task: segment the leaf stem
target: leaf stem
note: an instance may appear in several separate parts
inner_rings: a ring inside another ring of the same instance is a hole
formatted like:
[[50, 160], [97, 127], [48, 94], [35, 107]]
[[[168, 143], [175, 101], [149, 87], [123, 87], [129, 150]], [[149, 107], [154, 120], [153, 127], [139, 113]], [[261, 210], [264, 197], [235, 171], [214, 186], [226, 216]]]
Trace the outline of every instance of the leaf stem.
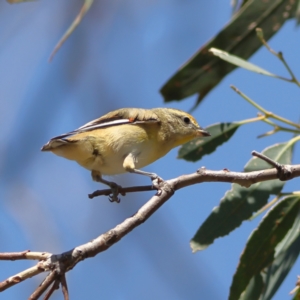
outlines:
[[280, 199], [281, 195], [280, 193], [279, 195], [278, 195], [268, 203], [264, 206], [258, 211], [249, 218], [249, 221], [251, 221], [257, 217], [262, 213], [267, 210], [267, 209], [271, 207]]
[[264, 113], [267, 118], [269, 117], [297, 128], [300, 129], [300, 124], [295, 123], [289, 120], [275, 114], [271, 112], [266, 110], [239, 90], [234, 86], [232, 84], [230, 87], [237, 93], [242, 97], [249, 103], [255, 107], [263, 113]]
[[295, 192], [290, 192], [280, 193], [273, 199], [258, 211], [249, 218], [249, 221], [251, 221], [261, 214], [262, 213], [267, 209], [274, 205], [281, 197], [286, 196], [296, 195], [300, 196], [300, 191], [293, 191]]
[[260, 115], [260, 116], [253, 118], [248, 119], [237, 122], [240, 125], [242, 125], [254, 122], [265, 120], [267, 117], [264, 115]]
[[281, 51], [277, 52], [271, 48], [264, 38], [263, 30], [260, 28], [256, 28], [257, 37], [261, 42], [267, 49], [270, 53], [277, 57], [284, 65], [288, 72], [292, 78], [287, 80], [287, 79], [282, 77], [279, 79], [282, 79], [288, 81], [293, 82], [299, 86], [300, 88], [300, 83], [296, 78], [294, 74], [289, 66], [283, 56], [283, 54]]

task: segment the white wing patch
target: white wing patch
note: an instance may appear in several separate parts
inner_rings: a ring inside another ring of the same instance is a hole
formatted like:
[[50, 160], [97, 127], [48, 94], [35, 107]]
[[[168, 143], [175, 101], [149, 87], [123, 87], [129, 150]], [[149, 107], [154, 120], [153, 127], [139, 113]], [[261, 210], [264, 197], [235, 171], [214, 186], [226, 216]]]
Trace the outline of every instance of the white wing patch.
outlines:
[[110, 121], [98, 124], [94, 124], [96, 123], [93, 121], [86, 124], [80, 127], [76, 130], [74, 131], [79, 132], [80, 132], [89, 130], [101, 128], [111, 126], [123, 124], [133, 123], [128, 119], [120, 119], [118, 120]]

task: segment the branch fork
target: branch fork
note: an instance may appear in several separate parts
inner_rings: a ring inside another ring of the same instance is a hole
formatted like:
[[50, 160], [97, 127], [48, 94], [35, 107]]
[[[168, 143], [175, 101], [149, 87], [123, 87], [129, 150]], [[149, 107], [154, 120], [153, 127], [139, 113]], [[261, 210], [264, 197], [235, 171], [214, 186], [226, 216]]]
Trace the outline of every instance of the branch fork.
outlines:
[[[87, 258], [93, 257], [109, 248], [134, 229], [143, 223], [168, 200], [171, 198], [175, 191], [190, 185], [197, 184], [204, 182], [223, 182], [236, 183], [245, 187], [249, 187], [255, 183], [274, 179], [287, 180], [300, 176], [300, 165], [282, 165], [259, 153], [253, 150], [252, 154], [274, 166], [274, 168], [244, 173], [242, 172], [232, 172], [227, 169], [216, 171], [208, 170], [203, 166], [193, 174], [183, 175], [176, 178], [160, 182], [159, 187], [159, 191], [132, 216], [126, 219], [114, 228], [101, 235], [87, 243], [76, 247], [66, 252], [56, 255], [45, 252], [31, 252], [27, 250], [20, 252], [0, 253], [0, 260], [18, 260], [22, 259], [33, 260], [38, 260], [36, 265], [8, 278], [0, 283], [0, 292], [1, 292], [19, 283], [40, 273], [47, 272], [49, 273], [28, 299], [38, 299], [42, 294], [46, 293], [43, 299], [49, 299], [55, 290], [61, 286], [65, 300], [69, 300], [69, 296], [65, 274], [77, 265], [81, 261]], [[120, 188], [120, 194], [124, 193], [155, 190], [154, 186], [142, 186], [134, 187]], [[91, 198], [102, 195], [109, 195], [111, 191], [110, 189], [96, 191], [88, 196]]]

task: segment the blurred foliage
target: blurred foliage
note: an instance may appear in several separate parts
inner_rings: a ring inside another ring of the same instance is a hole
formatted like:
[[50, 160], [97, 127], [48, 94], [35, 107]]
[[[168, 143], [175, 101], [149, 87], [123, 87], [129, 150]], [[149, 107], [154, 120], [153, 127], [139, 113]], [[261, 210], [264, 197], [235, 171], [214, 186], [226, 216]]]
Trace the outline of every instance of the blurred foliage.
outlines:
[[[95, 0], [84, 0], [84, 3], [79, 13], [75, 19], [62, 37], [57, 44], [54, 49], [50, 56], [49, 60], [51, 61], [54, 57], [57, 51], [60, 49], [63, 44], [70, 36], [76, 28], [80, 23], [85, 15], [92, 5], [94, 1]], [[33, 1], [37, 1], [35, 0], [7, 0], [7, 2], [12, 4], [17, 3], [28, 2]]]
[[259, 27], [264, 31], [265, 39], [268, 40], [281, 28], [285, 21], [296, 16], [297, 1], [283, 0], [266, 1], [262, 0], [250, 0], [245, 1], [240, 10], [234, 14], [230, 23], [223, 28], [219, 33], [206, 44], [201, 47], [199, 51], [180, 68], [164, 85], [160, 90], [166, 102], [177, 100], [181, 100], [194, 94], [198, 93], [199, 95], [196, 105], [198, 105], [207, 94], [229, 73], [237, 67], [222, 61], [221, 61], [210, 53], [209, 49], [213, 47], [221, 49], [246, 60], [262, 46], [261, 42], [256, 38], [256, 28]]
[[7, 0], [7, 2], [12, 4], [17, 3], [26, 2], [37, 1], [35, 0]]
[[58, 50], [60, 49], [63, 44], [69, 37], [80, 23], [85, 15], [92, 5], [94, 1], [95, 0], [84, 0], [84, 3], [78, 15], [57, 44], [54, 49], [50, 56], [49, 60], [51, 61], [55, 55]]
[[[299, 229], [300, 219], [299, 208], [300, 196], [298, 192], [282, 193], [285, 182], [278, 180], [274, 180], [254, 184], [248, 189], [235, 184], [222, 198], [219, 206], [215, 208], [198, 230], [191, 241], [191, 246], [193, 251], [203, 250], [213, 243], [216, 238], [227, 235], [260, 209], [265, 210], [269, 208], [267, 202], [271, 194], [276, 196], [275, 200], [279, 200], [273, 206], [265, 215], [258, 227], [254, 229], [246, 244], [231, 285], [229, 299], [259, 299], [264, 300], [271, 299], [294, 264], [298, 257], [300, 248], [300, 236]], [[273, 51], [266, 42], [280, 29], [286, 20], [296, 17], [299, 23], [300, 1], [282, 0], [267, 1], [261, 0], [248, 0], [240, 1], [234, 0], [233, 5], [233, 16], [230, 23], [205, 45], [161, 88], [161, 92], [166, 102], [183, 99], [194, 94], [199, 93], [197, 104], [229, 73], [237, 67], [242, 67], [260, 74], [295, 83], [300, 86], [299, 82], [284, 59], [282, 53]], [[183, 146], [179, 151], [178, 157], [191, 161], [197, 161], [205, 155], [213, 152], [232, 137], [239, 127], [252, 122], [263, 121], [270, 125], [274, 129], [260, 137], [267, 136], [281, 131], [297, 135], [286, 143], [276, 144], [266, 148], [263, 153], [270, 158], [281, 164], [290, 164], [292, 160], [294, 145], [300, 139], [299, 135], [300, 125], [282, 117], [273, 114], [234, 88], [243, 98], [260, 111], [260, 116], [247, 120], [214, 124], [206, 129], [213, 135], [205, 140], [197, 139]], [[273, 74], [260, 67], [245, 61], [263, 45], [283, 63], [292, 77], [289, 79]], [[80, 23], [83, 17], [93, 4], [93, 0], [85, 0], [80, 12], [55, 48], [50, 59], [62, 45]], [[244, 172], [271, 168], [266, 162], [257, 158], [253, 158], [246, 164]], [[6, 0], [10, 3], [26, 2], [26, 0]], [[300, 294], [297, 288], [295, 298]], [[262, 29], [257, 31], [257, 26]], [[285, 127], [279, 123], [284, 123]]]
[[[240, 226], [242, 222], [251, 218], [253, 213], [259, 211], [254, 217], [268, 209], [273, 204], [273, 209], [268, 211], [259, 225], [250, 236], [242, 255], [231, 285], [229, 299], [252, 300], [268, 300], [272, 298], [291, 269], [298, 257], [300, 248], [300, 236], [299, 232], [300, 212], [299, 208], [300, 196], [299, 192], [281, 193], [285, 182], [277, 180], [257, 183], [248, 188], [233, 184], [231, 190], [226, 192], [220, 203], [200, 227], [191, 241], [191, 247], [193, 252], [205, 249], [217, 238], [227, 235], [236, 228]], [[250, 1], [233, 2], [233, 17], [230, 23], [215, 37], [201, 48], [162, 88], [161, 92], [166, 101], [180, 100], [199, 92], [199, 97], [196, 105], [230, 72], [237, 66], [259, 74], [287, 81], [300, 86], [299, 82], [284, 58], [282, 53], [272, 50], [266, 41], [277, 32], [286, 20], [299, 15], [300, 1], [276, 1], [268, 2], [256, 0]], [[220, 146], [231, 138], [240, 126], [257, 121], [262, 121], [272, 126], [273, 130], [259, 136], [264, 137], [283, 131], [296, 134], [294, 138], [283, 144], [276, 144], [267, 148], [263, 152], [266, 156], [281, 164], [291, 164], [294, 144], [300, 140], [299, 134], [300, 125], [283, 117], [271, 113], [234, 87], [231, 87], [244, 99], [260, 111], [259, 117], [243, 121], [214, 124], [206, 128], [212, 136], [204, 140], [197, 139], [182, 146], [179, 151], [178, 157], [190, 161], [197, 161], [207, 154], [214, 152]], [[287, 78], [272, 73], [246, 60], [261, 46], [265, 46], [270, 53], [278, 58], [286, 68], [292, 78]], [[271, 168], [266, 162], [253, 157], [245, 167], [244, 172]], [[267, 205], [268, 199], [273, 194], [277, 197]], [[298, 293], [298, 283], [295, 292], [295, 300]]]
[[[253, 184], [249, 189], [233, 183], [231, 190], [226, 192], [220, 203], [200, 227], [191, 241], [191, 247], [193, 252], [205, 249], [217, 238], [227, 235], [236, 228], [240, 226], [242, 222], [251, 218], [253, 213], [259, 211], [254, 217], [268, 209], [273, 204], [273, 209], [268, 211], [259, 225], [250, 236], [242, 255], [231, 285], [229, 299], [251, 300], [255, 299], [268, 300], [272, 298], [298, 258], [300, 247], [299, 220], [300, 212], [299, 208], [300, 198], [300, 192], [281, 193], [285, 182], [277, 180]], [[200, 93], [197, 103], [228, 73], [236, 67], [240, 67], [259, 74], [290, 82], [300, 86], [299, 82], [284, 58], [282, 52], [277, 52], [270, 48], [267, 41], [280, 27], [287, 18], [294, 16], [297, 2], [283, 1], [272, 1], [272, 10], [260, 1], [244, 1], [241, 10], [235, 14], [231, 23], [211, 41], [202, 47], [200, 51], [168, 81], [161, 91], [166, 101], [180, 100], [197, 92]], [[204, 141], [195, 140], [182, 146], [179, 151], [179, 157], [191, 161], [197, 161], [205, 155], [213, 152], [221, 145], [229, 140], [240, 126], [253, 122], [262, 121], [272, 126], [273, 130], [260, 135], [261, 138], [282, 131], [294, 133], [295, 137], [283, 144], [276, 144], [267, 148], [263, 151], [264, 155], [281, 164], [291, 164], [294, 144], [300, 140], [299, 132], [300, 128], [299, 124], [275, 114], [264, 108], [234, 87], [231, 87], [249, 103], [260, 111], [259, 116], [249, 120], [211, 125], [206, 129], [213, 135]], [[265, 46], [270, 53], [278, 58], [286, 68], [292, 78], [287, 78], [271, 73], [260, 67], [245, 60], [261, 46]], [[245, 167], [244, 172], [271, 168], [266, 162], [253, 157]], [[275, 199], [267, 204], [268, 199], [272, 194], [276, 195]], [[209, 48], [218, 44], [222, 45], [221, 49]], [[298, 283], [295, 291], [298, 295]], [[233, 36], [241, 38], [233, 40]], [[255, 28], [259, 24], [260, 28]]]

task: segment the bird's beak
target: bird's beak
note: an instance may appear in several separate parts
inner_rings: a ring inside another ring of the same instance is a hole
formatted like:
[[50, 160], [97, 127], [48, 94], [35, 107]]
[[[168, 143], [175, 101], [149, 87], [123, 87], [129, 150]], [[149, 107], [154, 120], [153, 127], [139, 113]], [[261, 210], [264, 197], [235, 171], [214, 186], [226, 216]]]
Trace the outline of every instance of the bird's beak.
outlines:
[[198, 135], [201, 136], [207, 137], [212, 135], [207, 131], [201, 128], [198, 130]]

